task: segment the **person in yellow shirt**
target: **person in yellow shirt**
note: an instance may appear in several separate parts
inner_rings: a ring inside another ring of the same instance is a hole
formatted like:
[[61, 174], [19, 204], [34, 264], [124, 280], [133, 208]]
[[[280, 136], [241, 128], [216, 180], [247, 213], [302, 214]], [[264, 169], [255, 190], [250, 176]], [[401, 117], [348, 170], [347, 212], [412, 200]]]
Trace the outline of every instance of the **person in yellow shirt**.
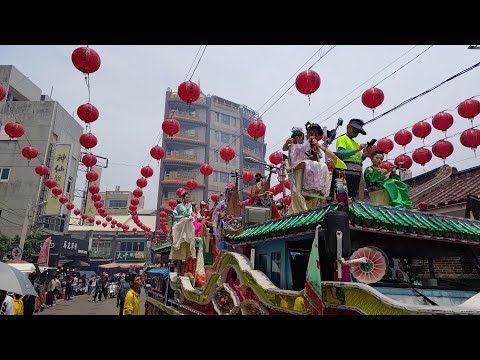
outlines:
[[125, 299], [123, 311], [123, 315], [140, 315], [140, 310], [139, 293], [142, 283], [141, 276], [135, 273], [132, 273], [129, 278], [130, 289], [127, 293]]
[[[362, 164], [366, 157], [365, 151], [369, 151], [371, 149], [365, 144], [360, 144], [354, 139], [360, 134], [366, 135], [364, 128], [363, 130], [364, 122], [359, 119], [351, 119], [347, 127], [347, 133], [337, 138], [336, 146], [336, 153], [343, 161], [347, 167], [345, 171], [346, 179], [348, 186], [348, 198], [363, 200], [364, 196], [365, 183], [362, 176], [363, 175]], [[330, 191], [330, 196], [333, 196], [335, 180], [338, 176], [337, 172], [334, 171], [332, 185]]]

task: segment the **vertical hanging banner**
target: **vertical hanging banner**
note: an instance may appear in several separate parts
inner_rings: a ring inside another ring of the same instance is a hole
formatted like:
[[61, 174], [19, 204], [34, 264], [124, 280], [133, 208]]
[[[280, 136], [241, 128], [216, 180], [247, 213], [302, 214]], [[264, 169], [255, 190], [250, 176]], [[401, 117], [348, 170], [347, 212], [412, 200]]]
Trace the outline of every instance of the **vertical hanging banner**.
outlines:
[[[97, 210], [94, 206], [94, 202], [91, 197], [92, 193], [87, 193], [87, 199], [85, 207], [84, 212], [89, 217], [95, 218], [95, 215], [97, 215]], [[93, 185], [94, 184], [100, 186], [102, 168], [98, 167], [92, 167], [91, 170], [94, 171], [99, 175], [97, 180], [93, 182], [90, 182], [89, 185]], [[92, 226], [95, 224], [93, 223], [89, 223], [88, 221], [84, 221], [83, 225], [86, 226]], [[87, 191], [88, 192], [88, 188]]]
[[[52, 165], [50, 171], [51, 177], [57, 181], [57, 186], [64, 191], [68, 168], [69, 168], [70, 154], [70, 144], [57, 144], [55, 148], [55, 152], [52, 161]], [[59, 216], [61, 212], [61, 208], [62, 204], [59, 202], [58, 197], [53, 195], [51, 191], [48, 191], [47, 202], [45, 209], [45, 215], [54, 216]]]
[[37, 262], [38, 265], [43, 266], [48, 266], [49, 262], [50, 246], [51, 241], [51, 237], [50, 237], [46, 239], [40, 251], [39, 256]]

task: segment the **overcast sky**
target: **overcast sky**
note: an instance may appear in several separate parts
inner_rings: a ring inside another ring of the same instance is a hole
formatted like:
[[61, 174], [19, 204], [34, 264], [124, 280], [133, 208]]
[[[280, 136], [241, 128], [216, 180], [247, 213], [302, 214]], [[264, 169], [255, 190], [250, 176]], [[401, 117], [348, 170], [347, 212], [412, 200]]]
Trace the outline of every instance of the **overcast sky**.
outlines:
[[[91, 126], [99, 141], [94, 153], [109, 158], [109, 168], [103, 170], [101, 190], [113, 190], [116, 184], [123, 190], [133, 190], [143, 162], [154, 144], [163, 120], [166, 90], [170, 87], [175, 91], [184, 78], [200, 46], [115, 46], [91, 45], [100, 55], [102, 62], [100, 69], [91, 76], [92, 103], [100, 110], [100, 118]], [[257, 110], [323, 45], [307, 46], [208, 46], [192, 80], [200, 83], [203, 93], [222, 97]], [[309, 100], [293, 87], [262, 117], [266, 124], [267, 157], [273, 151], [279, 149], [294, 125], [301, 127], [414, 46], [336, 46], [312, 68], [321, 76], [321, 87]], [[66, 46], [0, 46], [0, 58], [2, 64], [15, 66], [48, 95], [53, 85], [52, 97], [71, 113], [89, 99], [82, 73], [76, 70], [71, 61], [71, 52], [80, 45]], [[467, 45], [455, 46], [434, 46], [377, 86], [385, 93], [385, 102], [375, 111], [377, 115], [426, 90], [464, 69], [480, 61], [480, 51], [468, 50]], [[480, 93], [480, 68], [476, 68], [415, 101], [367, 126], [367, 136], [360, 136], [359, 140], [364, 143], [372, 138], [380, 139], [444, 109], [455, 107], [462, 101]], [[332, 128], [340, 116], [347, 122], [354, 117], [368, 120], [372, 118], [372, 111], [362, 105], [360, 98], [329, 118], [336, 111], [429, 47], [421, 44], [316, 119], [315, 121]], [[480, 155], [475, 159], [473, 151], [462, 146], [458, 135], [451, 140], [456, 150], [446, 163], [461, 169], [480, 165]], [[158, 168], [154, 165], [155, 174], [145, 190], [145, 208], [156, 208], [158, 185]], [[456, 120], [446, 135], [452, 135], [468, 128], [471, 122], [460, 117], [455, 110], [451, 112]], [[442, 165], [442, 160], [434, 157], [424, 168], [415, 164], [412, 169], [414, 176]], [[445, 135], [434, 129], [425, 142], [429, 146]], [[260, 112], [265, 111], [294, 81], [294, 77]], [[410, 153], [422, 144], [420, 139], [415, 138], [405, 149]], [[326, 45], [303, 69], [307, 68], [329, 49], [331, 45]], [[395, 145], [391, 159], [404, 152], [401, 146]], [[82, 174], [81, 181], [77, 181], [77, 189], [84, 185]], [[476, 118], [473, 125], [480, 125]]]

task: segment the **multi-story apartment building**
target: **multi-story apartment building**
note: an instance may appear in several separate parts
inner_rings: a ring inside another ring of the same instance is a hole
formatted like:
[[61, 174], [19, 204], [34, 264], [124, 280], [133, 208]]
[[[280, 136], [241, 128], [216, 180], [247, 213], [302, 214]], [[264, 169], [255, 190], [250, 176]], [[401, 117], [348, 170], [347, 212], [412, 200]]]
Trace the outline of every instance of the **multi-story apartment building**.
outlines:
[[[73, 201], [75, 185], [81, 153], [79, 138], [83, 131], [82, 126], [57, 102], [42, 94], [42, 90], [12, 65], [0, 65], [0, 83], [7, 93], [6, 99], [0, 103], [0, 233], [7, 236], [21, 235], [22, 227], [27, 227], [27, 233], [32, 227], [41, 234], [49, 234], [60, 235], [68, 231], [69, 213], [44, 185], [46, 180], [35, 173], [35, 167], [43, 163], [49, 167], [50, 176], [56, 180], [64, 195]], [[19, 121], [25, 129], [25, 135], [19, 138], [10, 139], [3, 129], [5, 123]], [[28, 160], [22, 156], [21, 149], [29, 145], [35, 146], [39, 153], [36, 159]]]
[[[207, 95], [201, 94], [199, 99], [193, 104], [185, 104], [177, 94], [167, 89], [165, 107], [165, 118], [175, 118], [180, 124], [180, 132], [172, 137], [164, 134], [162, 144], [167, 154], [161, 161], [159, 190], [158, 195], [158, 208], [167, 207], [168, 199], [177, 199], [176, 191], [179, 187], [186, 188], [187, 181], [192, 178], [198, 182], [198, 188], [190, 192], [191, 200], [197, 203], [210, 198], [213, 193], [223, 194], [227, 182], [235, 182], [231, 174], [236, 168], [242, 173], [247, 170], [264, 174], [265, 170], [263, 165], [244, 160], [246, 155], [262, 161], [265, 157], [266, 145], [263, 137], [257, 140], [250, 137], [246, 130], [251, 119], [255, 118], [257, 114], [247, 107], [214, 95]], [[233, 148], [236, 154], [235, 158], [227, 164], [220, 156], [220, 150], [227, 145]], [[205, 178], [199, 171], [201, 163], [209, 163], [214, 170], [213, 174]], [[253, 182], [247, 185], [240, 177], [239, 188], [243, 198], [247, 198]]]

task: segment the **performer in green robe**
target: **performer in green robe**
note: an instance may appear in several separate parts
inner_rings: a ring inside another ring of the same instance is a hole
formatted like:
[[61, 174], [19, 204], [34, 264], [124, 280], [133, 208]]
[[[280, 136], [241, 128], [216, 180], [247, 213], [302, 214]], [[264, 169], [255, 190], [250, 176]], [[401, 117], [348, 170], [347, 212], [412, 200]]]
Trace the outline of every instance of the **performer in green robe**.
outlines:
[[397, 166], [392, 166], [389, 171], [386, 170], [379, 167], [384, 158], [384, 153], [381, 151], [374, 151], [371, 156], [372, 165], [365, 170], [364, 177], [369, 192], [372, 193], [383, 189], [387, 192], [389, 205], [395, 207], [413, 208], [413, 205], [409, 197], [407, 185], [401, 181], [400, 176], [395, 173]]

